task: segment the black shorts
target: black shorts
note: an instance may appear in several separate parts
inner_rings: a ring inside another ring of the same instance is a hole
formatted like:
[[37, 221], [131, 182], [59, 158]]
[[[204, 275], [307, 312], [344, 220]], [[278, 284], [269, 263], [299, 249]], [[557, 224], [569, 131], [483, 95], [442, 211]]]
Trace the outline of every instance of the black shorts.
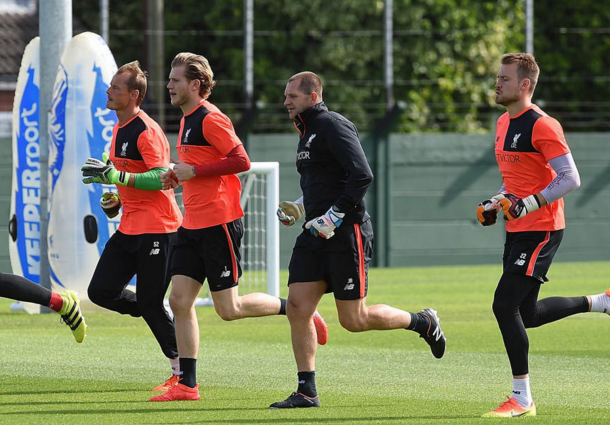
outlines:
[[107, 242], [99, 260], [91, 281], [91, 285], [112, 288], [116, 287], [119, 292], [128, 285], [133, 276], [137, 275], [137, 291], [146, 290], [153, 288], [162, 287], [169, 284], [169, 266], [171, 262], [172, 249], [177, 239], [177, 233], [127, 235], [117, 230]]
[[288, 284], [300, 282], [311, 282], [323, 280], [328, 284], [327, 292], [334, 292], [335, 299], [342, 300], [356, 300], [366, 297], [368, 290], [368, 267], [373, 251], [374, 234], [371, 222], [368, 220], [363, 223], [345, 224], [336, 229], [333, 238], [326, 240], [319, 237], [314, 237], [307, 228], [298, 237], [295, 244], [289, 266], [289, 277]]
[[187, 276], [203, 284], [207, 277], [210, 291], [214, 292], [230, 288], [238, 285], [238, 280], [242, 274], [240, 263], [240, 246], [244, 231], [242, 220], [238, 219], [232, 222], [207, 228], [190, 230], [180, 227], [178, 231], [178, 240], [174, 249], [171, 268], [171, 276], [182, 275]]
[[506, 232], [506, 240], [504, 248], [503, 261], [503, 271], [515, 274], [530, 276], [535, 278], [543, 283], [548, 281], [546, 275], [563, 237], [563, 230], [555, 231], [538, 231], [516, 232]]

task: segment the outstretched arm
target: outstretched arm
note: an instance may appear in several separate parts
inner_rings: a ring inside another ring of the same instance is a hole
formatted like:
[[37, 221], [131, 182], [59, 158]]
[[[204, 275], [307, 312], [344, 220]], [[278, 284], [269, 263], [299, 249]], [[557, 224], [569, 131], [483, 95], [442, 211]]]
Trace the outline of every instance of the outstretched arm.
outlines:
[[116, 170], [113, 163], [109, 161], [107, 153], [103, 153], [102, 157], [103, 161], [93, 158], [89, 158], [81, 169], [84, 184], [88, 184], [95, 183], [120, 185], [135, 188], [142, 190], [161, 190], [163, 187], [160, 178], [160, 174], [168, 170], [164, 167], [157, 167], [143, 173], [130, 173]]

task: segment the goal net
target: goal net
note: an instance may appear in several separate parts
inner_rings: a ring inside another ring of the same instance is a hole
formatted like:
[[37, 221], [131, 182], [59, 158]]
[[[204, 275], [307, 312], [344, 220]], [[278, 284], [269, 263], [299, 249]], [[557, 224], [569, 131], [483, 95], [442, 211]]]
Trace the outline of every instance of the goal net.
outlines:
[[[241, 265], [243, 274], [239, 281], [239, 294], [243, 295], [255, 292], [262, 292], [279, 297], [279, 223], [276, 216], [276, 212], [279, 202], [279, 162], [252, 162], [250, 170], [239, 175], [242, 185], [242, 190], [240, 202], [245, 214], [243, 219], [244, 229], [244, 236], [241, 242]], [[196, 306], [213, 305], [207, 285], [206, 284], [206, 297], [197, 298]], [[183, 212], [182, 193], [177, 191], [176, 199]]]

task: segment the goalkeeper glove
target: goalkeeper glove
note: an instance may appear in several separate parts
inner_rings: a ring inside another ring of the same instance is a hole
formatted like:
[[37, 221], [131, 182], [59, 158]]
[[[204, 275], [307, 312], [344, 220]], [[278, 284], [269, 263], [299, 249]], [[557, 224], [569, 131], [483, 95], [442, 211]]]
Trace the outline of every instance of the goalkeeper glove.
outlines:
[[506, 193], [504, 194], [499, 194], [493, 197], [492, 200], [496, 200], [500, 205], [504, 213], [506, 219], [510, 221], [521, 218], [530, 213], [540, 208], [540, 202], [534, 194], [522, 199], [513, 194]]
[[291, 226], [297, 221], [304, 215], [305, 211], [303, 203], [303, 199], [302, 197], [297, 200], [293, 202], [289, 201], [283, 201], [279, 203], [279, 207], [277, 211], [277, 215], [280, 222], [286, 226]]
[[126, 172], [116, 170], [113, 163], [108, 159], [108, 155], [104, 152], [102, 156], [103, 161], [93, 158], [89, 158], [81, 168], [82, 176], [87, 178], [83, 178], [83, 183], [88, 184], [92, 183], [113, 184], [127, 186], [131, 174]]
[[490, 226], [495, 224], [497, 220], [497, 214], [501, 207], [499, 203], [494, 199], [482, 201], [478, 206], [477, 211], [477, 217], [479, 221], [482, 226]]
[[329, 239], [334, 236], [334, 229], [341, 224], [345, 214], [340, 212], [333, 206], [328, 210], [326, 214], [310, 221], [305, 224], [305, 228], [311, 231], [312, 235], [321, 237], [325, 239]]
[[117, 216], [122, 206], [120, 196], [117, 192], [105, 192], [100, 199], [100, 204], [103, 211], [108, 218], [113, 218]]

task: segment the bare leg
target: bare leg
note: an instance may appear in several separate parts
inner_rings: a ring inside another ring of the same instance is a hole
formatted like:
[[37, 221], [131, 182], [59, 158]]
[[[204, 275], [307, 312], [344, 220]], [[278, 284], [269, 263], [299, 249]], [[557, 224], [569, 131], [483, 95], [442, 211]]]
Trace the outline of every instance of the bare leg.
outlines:
[[315, 371], [315, 357], [317, 349], [316, 333], [312, 318], [314, 313], [321, 298], [324, 294], [327, 286], [324, 281], [316, 281], [318, 282], [296, 283], [292, 283], [289, 287], [289, 293], [287, 305], [287, 314], [291, 327], [291, 335], [293, 350], [299, 373], [300, 371]]
[[411, 324], [411, 313], [383, 304], [374, 305], [370, 307], [366, 305], [366, 297], [358, 300], [335, 300], [341, 325], [350, 332], [361, 332], [371, 330], [388, 330], [406, 328]]
[[170, 305], [174, 314], [178, 352], [180, 358], [189, 358], [196, 359], [198, 355], [199, 341], [199, 331], [196, 313], [194, 304], [199, 293], [202, 287], [200, 283], [186, 276], [179, 275], [172, 278], [172, 290], [170, 296]]
[[217, 314], [224, 320], [229, 321], [236, 320], [248, 317], [260, 317], [273, 315], [277, 315], [280, 310], [281, 303], [279, 298], [263, 293], [253, 293], [242, 296], [238, 296], [238, 286], [219, 291], [211, 292], [212, 297]]

